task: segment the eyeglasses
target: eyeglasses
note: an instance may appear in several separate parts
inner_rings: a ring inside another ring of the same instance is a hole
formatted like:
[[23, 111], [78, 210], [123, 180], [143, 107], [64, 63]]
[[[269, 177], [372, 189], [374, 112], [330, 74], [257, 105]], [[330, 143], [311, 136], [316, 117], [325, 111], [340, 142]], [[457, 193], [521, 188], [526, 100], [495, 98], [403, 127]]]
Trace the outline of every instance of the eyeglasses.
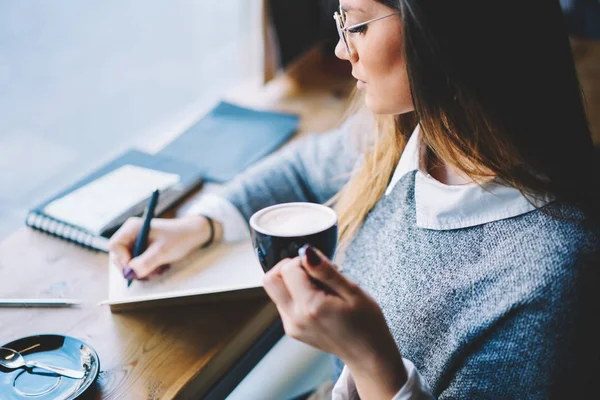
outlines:
[[333, 17], [336, 22], [337, 29], [340, 39], [344, 44], [349, 58], [353, 55], [349, 45], [348, 32], [353, 33], [357, 33], [356, 30], [372, 22], [380, 20], [391, 16], [400, 13], [399, 11], [379, 17], [353, 25], [346, 27], [345, 25], [346, 19], [346, 15], [340, 5], [339, 12], [335, 11]]

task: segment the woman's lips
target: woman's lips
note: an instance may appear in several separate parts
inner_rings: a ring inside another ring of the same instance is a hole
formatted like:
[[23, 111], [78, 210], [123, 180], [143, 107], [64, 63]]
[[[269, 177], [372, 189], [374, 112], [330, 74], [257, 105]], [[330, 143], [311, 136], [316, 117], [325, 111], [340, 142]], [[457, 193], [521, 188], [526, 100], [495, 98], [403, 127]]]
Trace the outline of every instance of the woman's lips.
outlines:
[[357, 87], [358, 89], [362, 89], [366, 86], [366, 82], [365, 82], [361, 80], [357, 80]]

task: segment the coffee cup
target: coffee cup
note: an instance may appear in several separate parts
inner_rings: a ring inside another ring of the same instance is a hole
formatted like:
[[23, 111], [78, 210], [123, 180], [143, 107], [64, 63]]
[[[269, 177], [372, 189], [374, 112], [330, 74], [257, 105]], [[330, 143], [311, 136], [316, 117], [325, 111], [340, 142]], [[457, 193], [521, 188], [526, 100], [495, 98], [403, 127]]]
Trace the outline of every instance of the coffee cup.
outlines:
[[308, 243], [318, 249], [331, 260], [336, 250], [338, 236], [337, 221], [337, 215], [333, 209], [319, 204], [303, 202], [277, 204], [255, 212], [250, 219], [252, 242], [262, 268], [266, 272], [272, 268], [283, 259], [297, 257], [299, 249]]

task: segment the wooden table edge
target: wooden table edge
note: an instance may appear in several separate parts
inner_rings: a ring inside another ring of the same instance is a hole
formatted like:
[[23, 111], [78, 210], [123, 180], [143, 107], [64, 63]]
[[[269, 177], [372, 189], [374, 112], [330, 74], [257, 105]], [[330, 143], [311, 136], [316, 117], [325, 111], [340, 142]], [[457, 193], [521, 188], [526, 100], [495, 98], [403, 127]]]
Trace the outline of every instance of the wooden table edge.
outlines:
[[201, 370], [185, 383], [181, 384], [181, 389], [175, 393], [169, 392], [164, 393], [166, 398], [170, 398], [169, 396], [179, 399], [195, 399], [202, 398], [209, 390], [214, 385], [225, 376], [227, 372], [246, 352], [279, 318], [277, 310], [273, 303], [268, 302], [235, 336], [231, 341], [204, 365]]

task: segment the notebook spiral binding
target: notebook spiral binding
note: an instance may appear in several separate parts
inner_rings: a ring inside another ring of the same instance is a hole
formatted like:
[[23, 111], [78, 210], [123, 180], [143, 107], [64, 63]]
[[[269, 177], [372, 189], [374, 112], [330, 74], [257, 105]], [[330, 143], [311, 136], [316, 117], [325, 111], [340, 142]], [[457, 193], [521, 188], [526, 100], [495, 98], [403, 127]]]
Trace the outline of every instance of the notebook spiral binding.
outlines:
[[27, 216], [26, 221], [26, 225], [37, 230], [76, 244], [85, 248], [98, 251], [108, 252], [108, 239], [96, 236], [82, 229], [35, 211], [31, 211]]

